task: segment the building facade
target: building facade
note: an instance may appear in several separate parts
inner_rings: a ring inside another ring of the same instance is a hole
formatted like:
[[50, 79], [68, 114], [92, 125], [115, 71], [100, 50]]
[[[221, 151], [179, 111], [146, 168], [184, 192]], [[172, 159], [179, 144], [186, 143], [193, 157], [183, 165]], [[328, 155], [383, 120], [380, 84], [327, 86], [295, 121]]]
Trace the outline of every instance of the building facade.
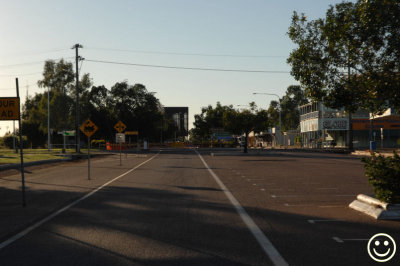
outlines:
[[[321, 102], [314, 102], [299, 107], [300, 109], [300, 131], [302, 144], [306, 147], [347, 147], [347, 142], [350, 123], [348, 114], [343, 109], [333, 109], [325, 107]], [[393, 148], [400, 147], [400, 116], [395, 114], [393, 109], [388, 109], [385, 113], [379, 116], [372, 117], [367, 111], [358, 111], [352, 114], [353, 144], [354, 148], [359, 149], [368, 148], [371, 141], [376, 141], [377, 147], [388, 148]]]

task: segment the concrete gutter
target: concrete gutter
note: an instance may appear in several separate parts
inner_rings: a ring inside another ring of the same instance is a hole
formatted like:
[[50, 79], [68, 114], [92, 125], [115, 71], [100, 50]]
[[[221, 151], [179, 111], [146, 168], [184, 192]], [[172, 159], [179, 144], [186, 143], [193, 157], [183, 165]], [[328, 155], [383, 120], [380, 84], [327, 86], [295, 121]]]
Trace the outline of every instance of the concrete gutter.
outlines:
[[366, 214], [375, 218], [379, 220], [400, 220], [400, 204], [390, 204], [379, 200], [373, 197], [363, 194], [359, 194], [356, 200], [349, 204], [350, 208], [355, 210]]

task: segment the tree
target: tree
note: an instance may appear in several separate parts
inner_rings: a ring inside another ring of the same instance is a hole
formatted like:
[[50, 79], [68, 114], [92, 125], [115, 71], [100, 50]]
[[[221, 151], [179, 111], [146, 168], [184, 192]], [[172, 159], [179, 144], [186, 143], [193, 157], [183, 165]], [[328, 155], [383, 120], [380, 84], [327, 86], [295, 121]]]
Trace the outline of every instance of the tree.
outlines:
[[233, 109], [226, 110], [223, 115], [223, 121], [225, 129], [234, 134], [240, 135], [245, 134], [245, 138], [244, 153], [247, 153], [248, 136], [250, 132], [262, 131], [268, 128], [268, 114], [266, 110], [257, 110], [255, 103], [250, 103], [250, 109], [239, 110]]
[[399, 77], [399, 30], [400, 2], [396, 0], [381, 1], [377, 0], [369, 1], [359, 0], [355, 3], [345, 2], [330, 7], [326, 13], [325, 18], [308, 22], [304, 14], [300, 16], [294, 12], [288, 34], [291, 39], [298, 46], [290, 55], [287, 61], [292, 67], [291, 73], [301, 84], [305, 88], [307, 95], [315, 100], [322, 101], [327, 107], [338, 108], [344, 107], [349, 114], [350, 125], [349, 129], [348, 146], [352, 150], [352, 137], [351, 114], [359, 109], [366, 109], [373, 113], [379, 113], [391, 105], [400, 108]]
[[114, 116], [119, 120], [123, 121], [127, 126], [127, 130], [138, 130], [141, 137], [147, 138], [154, 140], [159, 137], [160, 127], [163, 117], [161, 104], [157, 98], [152, 93], [148, 92], [145, 86], [141, 84], [130, 85], [126, 82], [118, 82], [111, 89], [110, 106], [114, 113]]
[[226, 111], [232, 110], [233, 106], [231, 105], [227, 106], [223, 105], [219, 102], [217, 102], [215, 108], [211, 105], [202, 108], [201, 114], [196, 114], [194, 124], [193, 122], [194, 127], [192, 131], [192, 137], [198, 140], [202, 139], [207, 140], [211, 139], [212, 130], [216, 129], [220, 129], [224, 128], [224, 122], [223, 118]]
[[[75, 76], [72, 63], [61, 60], [57, 62], [50, 60], [45, 62], [42, 79], [38, 81], [38, 87], [49, 89], [49, 94], [45, 93], [37, 94], [34, 98], [37, 105], [34, 107], [29, 101], [25, 105], [25, 122], [27, 123], [39, 125], [40, 130], [44, 133], [47, 133], [47, 120], [48, 114], [47, 97], [50, 96], [50, 123], [51, 129], [56, 132], [70, 129], [74, 127], [75, 121], [75, 116], [73, 115], [76, 111], [75, 100], [75, 84], [74, 82]], [[80, 82], [81, 93], [85, 91], [91, 86], [91, 80], [89, 74], [84, 74]], [[82, 106], [86, 105], [81, 96], [80, 102]], [[32, 116], [30, 113], [33, 112]]]

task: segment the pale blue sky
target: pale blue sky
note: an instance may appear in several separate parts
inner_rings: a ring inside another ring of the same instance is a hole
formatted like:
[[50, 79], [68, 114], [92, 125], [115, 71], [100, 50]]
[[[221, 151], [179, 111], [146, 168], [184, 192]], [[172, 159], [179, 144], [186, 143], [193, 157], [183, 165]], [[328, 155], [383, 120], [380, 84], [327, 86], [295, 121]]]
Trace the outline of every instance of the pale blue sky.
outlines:
[[[15, 76], [19, 78], [22, 99], [25, 99], [27, 88], [30, 95], [42, 91], [35, 83], [40, 79], [44, 60], [64, 58], [73, 62], [74, 50], [69, 49], [76, 43], [84, 45], [79, 54], [86, 59], [114, 61], [141, 64], [210, 68], [279, 71], [289, 72], [290, 68], [286, 63], [286, 59], [294, 46], [286, 33], [291, 21], [292, 11], [303, 12], [310, 18], [323, 17], [330, 4], [334, 4], [342, 1], [324, 0], [169, 0], [116, 0], [108, 1], [70, 0], [66, 1], [46, 0], [35, 1], [25, 0], [0, 0], [0, 97], [15, 96]], [[254, 100], [259, 107], [266, 108], [274, 96], [252, 96], [255, 91], [273, 93], [283, 96], [288, 86], [297, 83], [288, 73], [239, 73], [165, 69], [105, 64], [84, 61], [81, 68], [81, 73], [90, 73], [95, 85], [104, 85], [109, 88], [117, 82], [127, 80], [130, 84], [143, 83], [149, 91], [157, 91], [156, 95], [164, 106], [189, 106], [191, 128], [194, 114], [200, 113], [201, 107], [220, 101], [222, 104], [245, 105]], [[203, 56], [117, 51], [122, 50], [215, 55], [237, 55], [235, 56]], [[12, 129], [11, 122], [0, 122], [0, 134], [4, 134], [7, 126]], [[253, 55], [257, 57], [241, 57], [241, 55]], [[106, 50], [98, 48], [114, 49]]]

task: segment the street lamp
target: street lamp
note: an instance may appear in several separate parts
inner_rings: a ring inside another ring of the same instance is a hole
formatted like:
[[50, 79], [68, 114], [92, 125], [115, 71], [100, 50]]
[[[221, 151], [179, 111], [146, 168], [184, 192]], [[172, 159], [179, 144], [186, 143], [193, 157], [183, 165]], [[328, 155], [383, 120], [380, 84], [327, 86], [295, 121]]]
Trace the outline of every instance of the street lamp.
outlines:
[[254, 92], [253, 95], [267, 95], [276, 96], [278, 98], [279, 110], [279, 128], [280, 134], [282, 134], [281, 127], [281, 111], [282, 107], [281, 109], [280, 99], [279, 95], [270, 93], [260, 93]]
[[281, 108], [280, 99], [279, 95], [275, 94], [267, 93], [260, 93], [254, 92], [253, 95], [270, 95], [278, 97], [279, 111], [279, 130], [281, 130]]

